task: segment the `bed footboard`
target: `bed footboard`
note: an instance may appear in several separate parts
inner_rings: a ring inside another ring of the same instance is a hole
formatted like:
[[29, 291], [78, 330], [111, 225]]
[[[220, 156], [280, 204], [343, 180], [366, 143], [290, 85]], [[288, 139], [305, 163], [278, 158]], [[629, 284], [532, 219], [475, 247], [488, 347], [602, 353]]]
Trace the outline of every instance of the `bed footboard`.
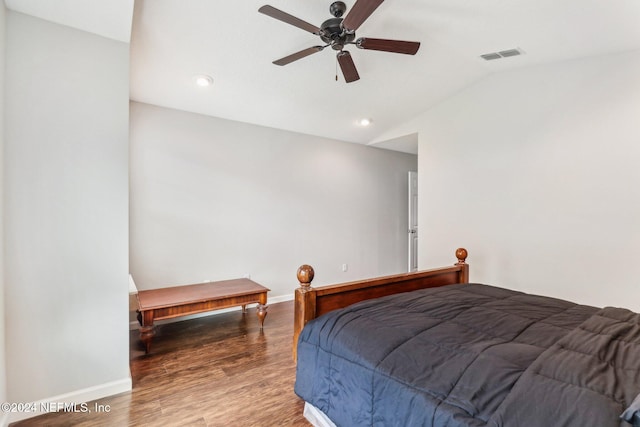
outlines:
[[295, 291], [293, 350], [293, 359], [297, 360], [297, 345], [299, 334], [307, 322], [327, 312], [353, 304], [360, 301], [398, 293], [459, 283], [469, 283], [469, 267], [466, 261], [468, 251], [462, 247], [455, 251], [458, 262], [453, 266], [431, 269], [417, 272], [400, 274], [313, 288], [311, 284], [314, 276], [314, 269], [309, 265], [302, 265], [297, 272], [297, 277], [301, 285]]

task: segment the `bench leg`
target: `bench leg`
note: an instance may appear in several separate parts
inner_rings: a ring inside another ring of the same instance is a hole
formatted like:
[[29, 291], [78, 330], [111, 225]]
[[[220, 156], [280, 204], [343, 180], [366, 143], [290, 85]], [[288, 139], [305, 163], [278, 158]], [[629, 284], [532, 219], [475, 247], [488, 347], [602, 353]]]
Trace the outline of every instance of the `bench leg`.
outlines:
[[153, 337], [155, 334], [153, 328], [153, 326], [144, 326], [140, 328], [140, 339], [145, 347], [145, 353], [147, 354], [150, 352], [151, 344]]
[[262, 331], [264, 323], [264, 320], [267, 314], [267, 310], [268, 306], [263, 304], [258, 304], [257, 307], [257, 315], [259, 319], [260, 323], [260, 328]]
[[140, 339], [144, 345], [146, 354], [150, 353], [151, 343], [153, 338], [155, 334], [153, 323], [153, 311], [152, 310], [148, 311], [141, 312], [141, 319], [140, 335]]

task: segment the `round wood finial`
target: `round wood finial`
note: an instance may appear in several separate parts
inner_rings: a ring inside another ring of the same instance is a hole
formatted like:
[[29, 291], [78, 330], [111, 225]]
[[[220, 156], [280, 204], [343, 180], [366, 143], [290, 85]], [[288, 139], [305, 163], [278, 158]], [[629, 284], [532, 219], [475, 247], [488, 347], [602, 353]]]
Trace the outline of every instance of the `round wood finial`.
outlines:
[[310, 284], [314, 277], [314, 269], [309, 265], [305, 264], [300, 266], [297, 272], [297, 277], [299, 282], [301, 286], [306, 287], [310, 286]]
[[464, 248], [458, 248], [455, 253], [456, 256], [459, 264], [464, 264], [468, 255], [468, 251]]

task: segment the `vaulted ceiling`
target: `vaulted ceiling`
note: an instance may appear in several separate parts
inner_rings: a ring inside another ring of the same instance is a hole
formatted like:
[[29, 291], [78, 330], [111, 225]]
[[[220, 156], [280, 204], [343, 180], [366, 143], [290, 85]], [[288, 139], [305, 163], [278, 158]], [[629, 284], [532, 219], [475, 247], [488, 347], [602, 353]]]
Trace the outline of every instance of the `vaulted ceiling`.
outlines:
[[[348, 45], [361, 80], [346, 84], [337, 66], [335, 52], [329, 48], [284, 66], [273, 65], [272, 61], [306, 48], [323, 44], [318, 36], [259, 13], [258, 8], [267, 3], [316, 26], [332, 17], [329, 12], [331, 1], [261, 0], [135, 0], [110, 0], [5, 0], [7, 8], [119, 40], [131, 42], [131, 100], [228, 119], [364, 144], [378, 143], [386, 132], [486, 76], [504, 70], [578, 58], [640, 49], [640, 2], [636, 0], [510, 0], [416, 0], [384, 1], [357, 30], [357, 36], [418, 41], [422, 44], [415, 56], [360, 49]], [[415, 138], [397, 138], [381, 145], [405, 151], [415, 151]], [[521, 55], [486, 61], [479, 55], [519, 48]], [[194, 84], [194, 75], [211, 75], [214, 85], [203, 88]], [[372, 125], [364, 128], [357, 123], [360, 118], [371, 118]], [[356, 0], [346, 0], [347, 14]]]

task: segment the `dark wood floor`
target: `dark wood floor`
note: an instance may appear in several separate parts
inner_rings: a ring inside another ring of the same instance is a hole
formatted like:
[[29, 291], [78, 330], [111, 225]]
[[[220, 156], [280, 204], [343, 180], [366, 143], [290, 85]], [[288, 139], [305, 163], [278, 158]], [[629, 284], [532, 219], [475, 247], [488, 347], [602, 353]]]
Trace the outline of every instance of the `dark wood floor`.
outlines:
[[239, 311], [158, 326], [150, 354], [145, 356], [136, 331], [132, 331], [130, 355], [133, 391], [89, 403], [88, 407], [93, 410], [94, 404], [109, 405], [110, 413], [53, 413], [11, 424], [15, 426], [127, 426], [311, 426], [302, 416], [303, 403], [293, 392], [295, 369], [291, 356], [293, 313], [293, 302], [270, 304], [263, 334], [260, 330], [254, 308], [244, 315]]

